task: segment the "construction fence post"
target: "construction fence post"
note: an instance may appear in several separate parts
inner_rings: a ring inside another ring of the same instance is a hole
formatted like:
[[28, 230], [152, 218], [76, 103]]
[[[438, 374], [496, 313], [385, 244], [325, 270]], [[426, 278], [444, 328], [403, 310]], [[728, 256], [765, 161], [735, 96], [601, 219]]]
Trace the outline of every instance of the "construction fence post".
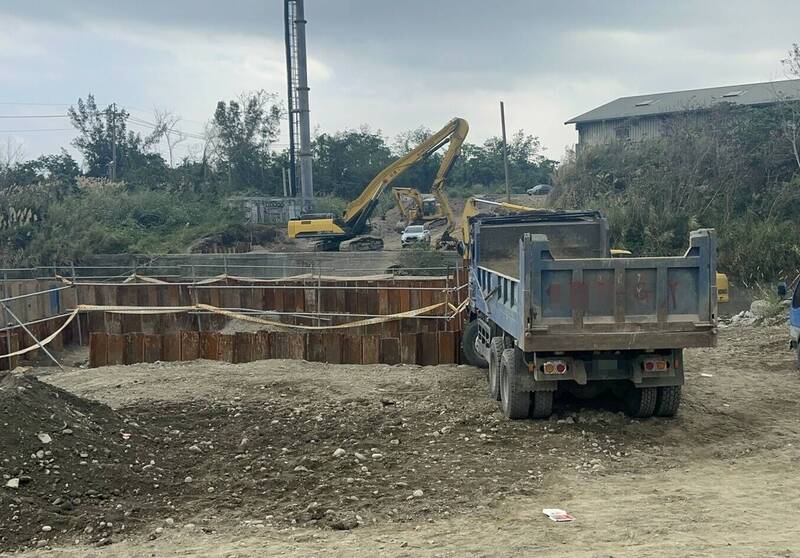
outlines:
[[[80, 305], [79, 298], [79, 290], [76, 284], [76, 272], [74, 262], [71, 262], [71, 266], [72, 284], [75, 291], [75, 302], [77, 308]], [[83, 346], [82, 338], [81, 323], [81, 317], [80, 312], [77, 317], [77, 334], [79, 346]]]
[[[7, 314], [5, 310], [5, 305], [3, 304], [0, 315], [2, 318], [2, 326], [7, 327], [6, 332], [6, 345], [9, 353], [12, 352], [11, 347], [11, 330], [10, 328], [11, 324], [8, 320]], [[0, 286], [0, 299], [6, 298], [7, 272], [3, 271], [3, 282]], [[11, 359], [9, 356], [9, 370], [11, 367]]]

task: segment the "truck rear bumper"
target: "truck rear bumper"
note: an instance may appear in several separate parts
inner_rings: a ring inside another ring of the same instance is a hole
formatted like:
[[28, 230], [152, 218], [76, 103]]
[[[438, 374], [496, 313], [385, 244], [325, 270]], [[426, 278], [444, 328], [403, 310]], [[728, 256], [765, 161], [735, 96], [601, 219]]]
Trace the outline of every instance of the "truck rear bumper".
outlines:
[[645, 332], [573, 333], [549, 333], [527, 332], [519, 344], [524, 352], [568, 351], [572, 352], [579, 351], [649, 350], [662, 349], [712, 347], [716, 346], [717, 341], [716, 328], [711, 328], [700, 331], [682, 332]]
[[[599, 354], [591, 355], [526, 355], [525, 359], [529, 373], [525, 378], [529, 385], [525, 388], [534, 391], [548, 391], [555, 390], [560, 382], [573, 382], [579, 385], [585, 385], [590, 382], [607, 381], [628, 381], [639, 387], [652, 387], [682, 385], [684, 381], [683, 360], [682, 349], [669, 350], [656, 353]], [[545, 372], [547, 362], [559, 362], [566, 365], [566, 372], [557, 374]], [[666, 365], [660, 369], [644, 366], [649, 361], [660, 361]]]

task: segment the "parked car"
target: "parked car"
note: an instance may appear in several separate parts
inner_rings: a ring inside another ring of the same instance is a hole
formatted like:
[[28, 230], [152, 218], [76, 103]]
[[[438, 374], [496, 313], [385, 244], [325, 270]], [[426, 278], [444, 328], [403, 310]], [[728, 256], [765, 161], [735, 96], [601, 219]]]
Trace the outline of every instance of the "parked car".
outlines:
[[404, 230], [401, 236], [401, 245], [406, 246], [418, 242], [430, 243], [431, 235], [430, 231], [426, 229], [423, 225], [409, 225]]
[[547, 184], [540, 184], [526, 190], [528, 195], [546, 195], [550, 194], [552, 190], [552, 186]]

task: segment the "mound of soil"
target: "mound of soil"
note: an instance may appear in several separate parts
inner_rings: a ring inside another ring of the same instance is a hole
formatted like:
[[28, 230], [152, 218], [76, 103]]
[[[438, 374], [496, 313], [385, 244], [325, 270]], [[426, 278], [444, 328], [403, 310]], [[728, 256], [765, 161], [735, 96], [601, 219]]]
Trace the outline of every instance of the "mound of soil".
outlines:
[[85, 542], [108, 541], [113, 533], [123, 530], [129, 521], [122, 510], [117, 510], [116, 500], [128, 494], [138, 493], [153, 481], [145, 469], [150, 462], [148, 447], [151, 441], [139, 426], [103, 404], [81, 398], [29, 376], [10, 373], [0, 373], [0, 526], [0, 550], [29, 546], [48, 546], [53, 539], [72, 540], [79, 538]]

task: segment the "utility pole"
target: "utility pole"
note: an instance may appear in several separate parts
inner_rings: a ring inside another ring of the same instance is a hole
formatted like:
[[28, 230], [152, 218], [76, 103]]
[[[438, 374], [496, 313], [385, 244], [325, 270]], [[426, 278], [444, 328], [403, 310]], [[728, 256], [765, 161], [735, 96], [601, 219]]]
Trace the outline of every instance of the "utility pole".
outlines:
[[112, 182], [116, 181], [117, 168], [116, 145], [116, 105], [115, 103], [112, 104], [111, 125], [111, 141], [112, 157], [110, 177]]
[[508, 150], [507, 146], [506, 129], [504, 107], [503, 101], [500, 101], [501, 124], [502, 132], [502, 147], [504, 166], [504, 170], [507, 202], [511, 202], [511, 195], [509, 174]]
[[309, 91], [307, 71], [306, 36], [305, 27], [307, 23], [304, 14], [304, 0], [285, 0], [285, 10], [287, 30], [287, 69], [289, 73], [290, 105], [290, 160], [294, 151], [294, 143], [299, 134], [300, 196], [302, 200], [302, 211], [313, 210], [313, 186], [310, 120]]

